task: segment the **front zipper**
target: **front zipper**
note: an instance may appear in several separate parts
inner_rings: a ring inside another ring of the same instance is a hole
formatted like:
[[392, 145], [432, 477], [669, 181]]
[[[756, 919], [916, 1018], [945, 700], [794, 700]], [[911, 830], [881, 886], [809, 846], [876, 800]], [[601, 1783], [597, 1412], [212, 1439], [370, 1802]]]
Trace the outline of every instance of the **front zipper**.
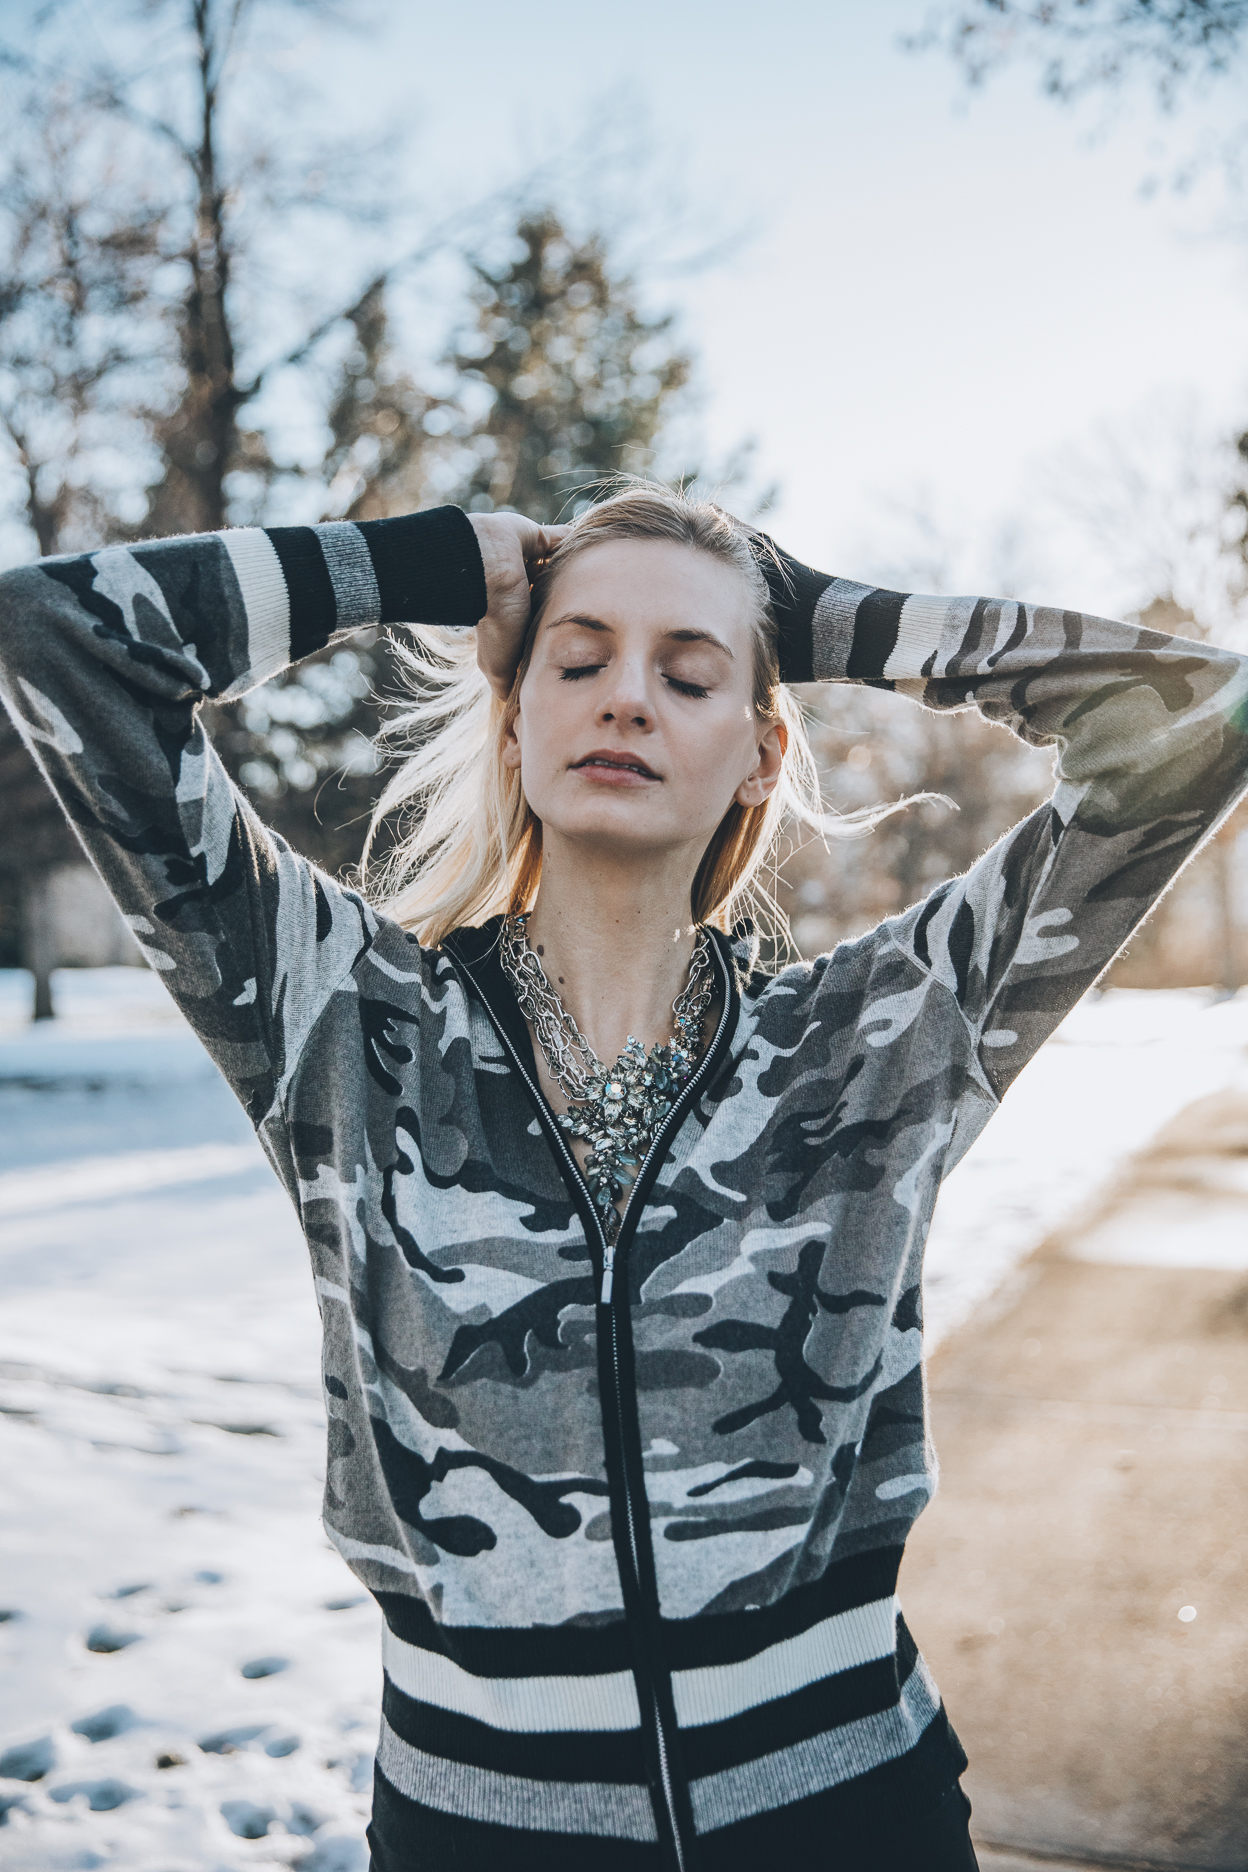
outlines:
[[[731, 995], [726, 981], [720, 1024], [702, 1060], [655, 1135], [633, 1183], [616, 1242], [608, 1242], [603, 1234], [603, 1269], [601, 1300], [608, 1312], [614, 1397], [621, 1450], [623, 1454], [627, 1437], [620, 1366], [618, 1312], [612, 1301], [613, 1277], [617, 1248], [626, 1246], [636, 1231], [636, 1218], [641, 1212], [633, 1209], [632, 1195], [641, 1187], [648, 1165], [678, 1122], [683, 1120], [712, 1058], [730, 1013]], [[652, 1706], [663, 1796], [671, 1831], [679, 1872], [685, 1872], [685, 1860], [675, 1802], [665, 1729], [657, 1695], [652, 1692]], [[635, 1502], [629, 1480], [628, 1465], [624, 1459], [622, 1480], [630, 1551], [639, 1598], [643, 1597]]]
[[[663, 1799], [671, 1831], [679, 1872], [686, 1872], [668, 1755], [667, 1742], [659, 1700], [652, 1687], [650, 1701], [654, 1725]], [[609, 1307], [609, 1325], [612, 1373], [618, 1432], [622, 1453], [626, 1433], [622, 1397], [617, 1317], [614, 1307]], [[623, 1460], [622, 1478], [628, 1540], [639, 1599], [643, 1597], [639, 1549], [633, 1497], [629, 1482], [627, 1461]]]
[[[534, 1102], [540, 1119], [586, 1199], [602, 1249], [600, 1304], [607, 1310], [616, 1425], [621, 1447], [622, 1484], [629, 1552], [639, 1601], [644, 1605], [636, 1506], [625, 1453], [627, 1434], [620, 1367], [618, 1313], [613, 1301], [613, 1279], [617, 1250], [627, 1245], [637, 1228], [630, 1195], [641, 1186], [648, 1166], [679, 1120], [683, 1121], [722, 1037], [731, 1009], [731, 989], [726, 978], [723, 983], [724, 999], [719, 1025], [709, 1047], [656, 1134], [635, 1178], [616, 1241], [608, 1241], [577, 1160], [566, 1144], [551, 1107], [521, 1059], [467, 963], [458, 962], [473, 981], [495, 1029]], [[658, 1697], [652, 1686], [650, 1700], [660, 1772], [661, 1790], [679, 1872], [686, 1872], [665, 1728]], [[722, 973], [726, 977], [722, 954], [716, 949]]]

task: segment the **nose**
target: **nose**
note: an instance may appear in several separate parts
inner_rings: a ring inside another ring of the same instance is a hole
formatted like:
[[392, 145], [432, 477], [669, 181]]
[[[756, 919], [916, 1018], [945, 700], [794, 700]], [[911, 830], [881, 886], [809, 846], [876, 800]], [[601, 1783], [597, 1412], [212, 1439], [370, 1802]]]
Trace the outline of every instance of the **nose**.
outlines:
[[653, 724], [655, 711], [650, 691], [651, 677], [643, 659], [622, 658], [612, 666], [613, 679], [600, 700], [597, 716], [599, 723], [648, 730]]

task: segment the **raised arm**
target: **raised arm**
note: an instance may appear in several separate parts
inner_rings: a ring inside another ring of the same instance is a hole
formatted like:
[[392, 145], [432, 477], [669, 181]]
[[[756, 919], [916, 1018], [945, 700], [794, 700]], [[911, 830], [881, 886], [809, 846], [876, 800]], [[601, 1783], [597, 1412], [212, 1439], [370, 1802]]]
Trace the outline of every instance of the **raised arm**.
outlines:
[[405, 621], [471, 625], [486, 612], [486, 580], [473, 526], [459, 509], [446, 507], [392, 520], [299, 528], [241, 529], [46, 560], [0, 575], [0, 695], [145, 952], [258, 1124], [328, 999], [375, 933], [375, 919], [363, 901], [301, 858], [264, 826], [227, 776], [197, 715], [203, 699], [236, 697], [329, 642], [362, 626]]
[[1057, 748], [1057, 783], [1050, 801], [1016, 826], [964, 875], [946, 883], [886, 927], [922, 967], [948, 986], [976, 1031], [984, 1073], [998, 1096], [1107, 964], [1248, 784], [1248, 659], [1222, 649], [1083, 614], [1004, 600], [903, 594], [827, 577], [785, 558], [785, 577], [770, 575], [781, 632], [782, 671], [787, 681], [850, 681], [891, 689], [930, 709], [974, 707], [1032, 744]]

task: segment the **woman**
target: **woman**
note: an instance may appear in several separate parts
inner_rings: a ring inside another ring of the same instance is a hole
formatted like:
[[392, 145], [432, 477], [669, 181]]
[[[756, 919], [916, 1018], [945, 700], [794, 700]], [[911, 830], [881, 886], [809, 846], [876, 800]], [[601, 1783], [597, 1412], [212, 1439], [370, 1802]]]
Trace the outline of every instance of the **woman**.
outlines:
[[[754, 1869], [764, 1851], [866, 1872], [973, 1867], [959, 1745], [893, 1598], [904, 1539], [935, 1485], [921, 1374], [920, 1257], [938, 1187], [1014, 1078], [1231, 804], [1248, 778], [1248, 663], [1226, 652], [1063, 611], [876, 591], [786, 562], [727, 515], [660, 490], [633, 489], [553, 535], [515, 516], [468, 517], [451, 508], [368, 524], [238, 531], [52, 560], [4, 575], [1, 640], [6, 701], [151, 960], [247, 1107], [306, 1228], [322, 1313], [329, 1436], [326, 1529], [384, 1611], [384, 1709], [370, 1840], [376, 1872], [463, 1867]], [[736, 919], [785, 803], [813, 809], [790, 682], [869, 681], [940, 709], [970, 705], [1059, 753], [1057, 792], [963, 876], [831, 956], [762, 975]], [[421, 807], [375, 905], [316, 871], [264, 828], [226, 779], [196, 716], [202, 697], [236, 695], [354, 627], [417, 620], [476, 631], [476, 656], [427, 641], [417, 752], [390, 792]]]

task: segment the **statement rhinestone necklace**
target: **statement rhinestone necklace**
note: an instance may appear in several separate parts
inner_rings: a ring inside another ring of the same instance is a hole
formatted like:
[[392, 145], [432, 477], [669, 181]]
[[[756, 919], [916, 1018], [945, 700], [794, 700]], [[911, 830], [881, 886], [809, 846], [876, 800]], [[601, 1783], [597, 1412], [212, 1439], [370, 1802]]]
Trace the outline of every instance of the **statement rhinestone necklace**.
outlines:
[[622, 1220], [616, 1206], [634, 1180], [659, 1128], [694, 1069], [701, 1049], [701, 1028], [714, 988], [709, 935], [704, 926], [698, 932], [685, 986], [672, 1005], [673, 1040], [653, 1045], [648, 1054], [643, 1043], [631, 1034], [615, 1065], [608, 1069], [597, 1057], [549, 980], [527, 937], [528, 913], [504, 918], [499, 957], [523, 1015], [531, 1022], [552, 1075], [573, 1109], [559, 1117], [560, 1126], [592, 1147], [584, 1165], [586, 1181], [608, 1242], [613, 1244]]

